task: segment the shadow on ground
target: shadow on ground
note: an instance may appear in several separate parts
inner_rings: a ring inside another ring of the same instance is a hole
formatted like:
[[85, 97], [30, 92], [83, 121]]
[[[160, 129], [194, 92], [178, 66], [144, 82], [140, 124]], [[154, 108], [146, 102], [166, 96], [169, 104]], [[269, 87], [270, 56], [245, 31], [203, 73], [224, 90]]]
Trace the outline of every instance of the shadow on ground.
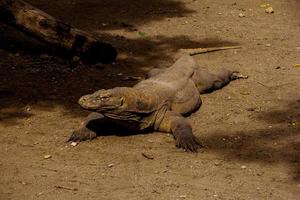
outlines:
[[203, 139], [203, 141], [207, 146], [209, 150], [225, 155], [230, 159], [234, 159], [246, 161], [267, 163], [268, 165], [287, 163], [293, 170], [290, 175], [294, 181], [300, 181], [300, 123], [299, 125], [300, 117], [300, 99], [295, 102], [292, 102], [286, 106], [286, 108], [281, 110], [277, 110], [255, 114], [254, 117], [267, 122], [270, 126], [264, 129], [259, 129], [251, 131], [240, 131], [236, 133], [224, 132], [220, 132], [214, 133]]
[[[29, 104], [38, 104], [42, 107], [64, 106], [69, 113], [68, 114], [78, 115], [77, 99], [81, 96], [99, 89], [105, 89], [120, 86], [131, 86], [141, 80], [126, 80], [126, 77], [133, 76], [143, 78], [148, 70], [154, 67], [167, 67], [173, 63], [174, 54], [181, 48], [204, 47], [228, 45], [236, 45], [236, 43], [212, 39], [208, 39], [201, 41], [194, 41], [184, 36], [172, 37], [161, 37], [152, 37], [133, 39], [118, 37], [111, 38], [112, 43], [118, 44], [120, 55], [115, 64], [107, 65], [87, 65], [60, 57], [56, 55], [44, 54], [48, 52], [42, 45], [26, 39], [22, 40], [18, 43], [13, 43], [12, 47], [9, 47], [0, 53], [1, 60], [0, 77], [0, 101], [2, 109], [12, 107], [20, 109]], [[14, 33], [10, 35], [11, 42], [15, 41], [12, 36], [20, 33]], [[6, 117], [17, 118], [19, 115], [12, 114]], [[29, 53], [30, 51], [35, 53]]]
[[29, 0], [28, 2], [56, 17], [81, 28], [91, 30], [98, 30], [99, 28], [103, 30], [124, 28], [127, 24], [137, 26], [154, 21], [162, 20], [165, 18], [181, 17], [193, 13], [194, 11], [187, 8], [186, 7], [184, 2], [169, 0], [159, 1], [161, 0], [153, 0], [149, 1], [145, 0], [129, 0], [125, 1], [111, 0], [93, 0], [55, 1], [51, 2], [51, 6], [47, 0]]
[[[104, 66], [90, 66], [81, 64], [70, 59], [65, 59], [61, 52], [51, 48], [3, 24], [0, 24], [0, 46], [4, 51], [0, 52], [0, 62], [1, 66], [0, 73], [0, 96], [1, 109], [10, 108], [10, 115], [2, 114], [6, 119], [23, 118], [24, 114], [20, 114], [18, 110], [22, 110], [27, 104], [42, 104], [42, 107], [52, 107], [58, 105], [66, 107], [70, 114], [78, 115], [77, 99], [82, 95], [103, 88], [109, 88], [117, 86], [133, 86], [138, 81], [123, 81], [124, 76], [136, 76], [143, 77], [146, 71], [153, 67], [164, 67], [171, 64], [174, 53], [181, 48], [198, 47], [221, 46], [225, 44], [236, 45], [231, 42], [212, 39], [205, 39], [201, 41], [194, 41], [185, 36], [169, 37], [142, 37], [135, 39], [129, 39], [122, 36], [103, 33], [99, 33], [106, 41], [113, 44], [118, 50], [120, 57], [115, 64]], [[140, 25], [166, 18], [181, 17], [195, 12], [186, 8], [183, 2], [169, 0], [163, 1], [147, 1], [143, 0], [122, 2], [113, 0], [95, 1], [56, 1], [52, 2], [44, 1], [28, 1], [39, 8], [70, 24], [83, 29], [92, 31], [99, 30], [123, 30], [134, 29]], [[16, 109], [16, 115], [11, 111]]]

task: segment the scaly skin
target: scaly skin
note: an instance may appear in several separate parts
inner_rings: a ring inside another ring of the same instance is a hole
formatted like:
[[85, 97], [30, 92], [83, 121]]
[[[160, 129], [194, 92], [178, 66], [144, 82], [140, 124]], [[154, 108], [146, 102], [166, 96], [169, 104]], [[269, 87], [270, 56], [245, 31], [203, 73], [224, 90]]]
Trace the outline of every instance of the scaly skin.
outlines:
[[97, 113], [91, 114], [81, 128], [74, 132], [68, 141], [81, 141], [89, 139], [93, 139], [97, 135], [87, 126], [90, 122], [104, 118], [108, 118], [113, 120], [126, 126], [128, 123], [137, 125], [137, 129], [142, 130], [153, 128], [153, 130], [172, 133], [175, 139], [177, 148], [182, 148], [187, 151], [196, 152], [201, 146], [200, 141], [193, 135], [191, 125], [184, 119], [183, 115], [193, 112], [201, 106], [201, 102], [200, 93], [203, 93], [219, 89], [233, 80], [242, 77], [236, 72], [232, 72], [228, 70], [222, 70], [216, 74], [212, 74], [205, 70], [200, 68], [191, 56], [183, 56], [172, 65], [166, 69], [150, 73], [149, 78], [140, 82], [131, 88], [127, 87], [118, 87], [107, 90], [100, 90], [92, 94], [81, 97], [79, 103], [83, 108]]

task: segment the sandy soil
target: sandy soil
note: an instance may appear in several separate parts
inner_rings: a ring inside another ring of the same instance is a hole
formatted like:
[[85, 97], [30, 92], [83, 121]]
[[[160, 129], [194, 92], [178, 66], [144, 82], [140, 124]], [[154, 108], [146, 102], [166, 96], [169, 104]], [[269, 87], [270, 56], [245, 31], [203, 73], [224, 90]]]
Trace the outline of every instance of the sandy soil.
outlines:
[[[120, 56], [115, 64], [90, 66], [74, 62], [60, 57], [59, 53], [48, 50], [41, 44], [25, 37], [2, 24], [0, 28], [0, 132], [0, 199], [150, 199], [233, 199], [300, 199], [300, 68], [292, 66], [300, 62], [300, 2], [296, 0], [278, 0], [268, 1], [276, 12], [268, 15], [261, 6], [266, 1], [202, 0], [163, 1], [129, 0], [125, 1], [109, 0], [94, 1], [90, 0], [59, 1], [31, 0], [29, 2], [73, 25], [93, 32], [112, 44], [118, 49]], [[163, 133], [141, 134], [121, 137], [113, 135], [99, 137], [92, 141], [81, 143], [75, 147], [65, 142], [72, 131], [77, 128], [88, 112], [81, 110], [76, 101], [81, 95], [103, 88], [134, 85], [137, 81], [124, 81], [125, 76], [142, 76], [153, 67], [165, 67], [172, 63], [176, 52], [179, 48], [221, 46], [239, 43], [243, 49], [217, 52], [195, 56], [196, 61], [205, 67], [215, 69], [222, 67], [236, 69], [249, 76], [249, 80], [237, 80], [221, 90], [203, 96], [203, 105], [200, 110], [188, 117], [195, 133], [207, 147], [197, 154], [183, 152], [175, 148], [173, 137]], [[144, 157], [142, 153], [153, 156], [152, 160]], [[44, 155], [52, 155], [46, 160]]]

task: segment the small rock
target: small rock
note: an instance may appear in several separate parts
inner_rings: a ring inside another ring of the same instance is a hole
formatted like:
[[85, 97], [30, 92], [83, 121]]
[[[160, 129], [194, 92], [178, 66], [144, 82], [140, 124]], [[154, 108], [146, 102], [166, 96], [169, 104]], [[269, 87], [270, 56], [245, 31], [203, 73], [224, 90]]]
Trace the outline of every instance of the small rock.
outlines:
[[243, 13], [239, 13], [239, 17], [242, 17], [240, 18], [245, 17], [245, 14]]
[[243, 166], [242, 164], [241, 169], [246, 169], [247, 168], [244, 164]]
[[269, 43], [264, 46], [268, 47], [271, 47], [271, 44]]
[[53, 156], [49, 155], [46, 155], [45, 154], [44, 159], [49, 159]]
[[269, 7], [265, 9], [265, 12], [269, 14], [274, 13], [274, 9], [271, 7]]
[[79, 56], [75, 56], [72, 58], [73, 62], [79, 62], [80, 61], [80, 57]]
[[300, 51], [300, 47], [296, 47], [296, 51]]
[[216, 161], [214, 163], [215, 166], [220, 166], [222, 163], [222, 161], [220, 160]]
[[112, 163], [107, 166], [110, 168], [114, 167], [114, 164]]
[[123, 75], [123, 73], [119, 73], [116, 75], [121, 76]]
[[71, 142], [71, 146], [75, 147], [76, 146], [79, 144], [76, 142]]
[[261, 176], [265, 173], [263, 172], [257, 172], [256, 174], [257, 176]]
[[286, 68], [287, 67], [282, 67], [278, 66], [280, 67], [276, 67], [276, 69], [280, 69], [285, 70]]
[[186, 195], [180, 195], [179, 198], [186, 198], [188, 196]]

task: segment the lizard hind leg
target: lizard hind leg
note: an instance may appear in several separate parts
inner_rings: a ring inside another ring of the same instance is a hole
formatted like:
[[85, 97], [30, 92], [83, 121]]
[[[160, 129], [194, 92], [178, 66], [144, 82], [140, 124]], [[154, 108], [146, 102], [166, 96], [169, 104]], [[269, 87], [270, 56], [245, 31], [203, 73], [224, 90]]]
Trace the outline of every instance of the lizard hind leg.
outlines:
[[194, 75], [193, 73], [192, 79], [201, 94], [206, 93], [207, 93], [220, 89], [225, 86], [230, 82], [237, 79], [243, 78], [247, 78], [247, 76], [244, 76], [240, 74], [236, 71], [232, 71], [225, 69], [221, 69], [216, 72], [217, 73], [212, 73], [205, 69], [200, 68], [196, 70], [195, 69]]

